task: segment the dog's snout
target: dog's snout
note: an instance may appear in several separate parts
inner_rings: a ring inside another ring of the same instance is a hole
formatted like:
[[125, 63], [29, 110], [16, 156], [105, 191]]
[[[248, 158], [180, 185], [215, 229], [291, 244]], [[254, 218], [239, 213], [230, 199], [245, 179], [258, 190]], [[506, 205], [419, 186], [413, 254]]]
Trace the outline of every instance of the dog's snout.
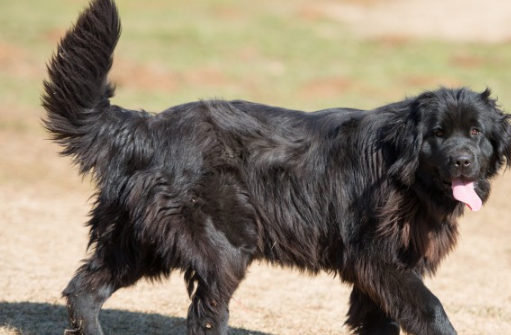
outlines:
[[454, 166], [458, 168], [460, 168], [469, 167], [472, 163], [473, 159], [470, 155], [464, 154], [462, 155], [461, 155], [454, 157], [453, 162], [454, 160]]
[[474, 155], [469, 153], [459, 153], [459, 154], [451, 156], [449, 161], [451, 174], [452, 177], [458, 176], [462, 176], [471, 177], [478, 169], [478, 165], [476, 159]]

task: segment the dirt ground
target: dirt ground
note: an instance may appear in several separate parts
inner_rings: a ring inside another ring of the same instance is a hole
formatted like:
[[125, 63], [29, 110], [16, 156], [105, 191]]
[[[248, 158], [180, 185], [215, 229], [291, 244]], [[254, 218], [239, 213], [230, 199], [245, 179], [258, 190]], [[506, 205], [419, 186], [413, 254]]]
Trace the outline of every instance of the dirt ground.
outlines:
[[476, 0], [431, 0], [427, 1], [417, 0], [346, 0], [342, 1], [325, 1], [315, 2], [307, 6], [309, 13], [315, 13], [348, 23], [356, 34], [367, 37], [391, 36], [405, 38], [436, 38], [444, 40], [478, 42], [487, 43], [509, 41], [511, 37], [511, 27], [508, 23], [511, 19], [510, 3], [505, 0], [491, 0], [483, 2]]
[[[41, 131], [36, 117], [32, 114], [22, 122], [34, 131], [19, 131], [12, 127], [0, 130], [0, 335], [28, 334], [32, 335], [61, 334], [67, 325], [65, 308], [60, 293], [86, 254], [87, 230], [84, 226], [90, 204], [91, 186], [79, 177], [68, 160], [57, 156], [57, 146], [43, 139], [47, 136]], [[478, 213], [467, 212], [461, 223], [461, 239], [456, 250], [444, 263], [435, 278], [427, 280], [427, 285], [440, 299], [460, 335], [511, 334], [511, 208], [508, 197], [511, 193], [511, 171], [494, 180], [491, 201]], [[254, 264], [231, 303], [231, 325], [234, 335], [348, 334], [343, 326], [350, 289], [338, 279], [325, 275], [309, 277], [288, 269], [271, 268], [264, 264]], [[107, 334], [184, 334], [186, 310], [189, 303], [181, 275], [176, 273], [170, 280], [159, 283], [140, 282], [136, 286], [119, 291], [105, 304], [101, 319]], [[371, 32], [363, 23], [369, 17], [374, 19], [383, 15], [383, 2], [375, 0], [324, 2], [307, 14], [330, 15], [352, 24], [355, 31], [365, 34], [393, 33], [395, 23], [388, 19]], [[405, 32], [479, 41], [481, 37], [475, 27], [472, 34], [460, 31], [456, 37], [451, 36], [453, 29], [445, 28], [423, 34], [419, 24]], [[509, 39], [509, 24], [500, 24], [501, 30], [487, 26], [487, 42]], [[442, 3], [448, 3], [442, 15], [448, 15], [450, 8], [473, 2], [430, 0], [435, 11], [420, 16], [437, 15]], [[11, 124], [16, 123], [23, 111], [3, 105], [0, 109], [0, 117]], [[426, 10], [416, 1], [390, 1], [396, 13], [412, 13], [411, 2], [416, 4], [415, 10]], [[511, 11], [493, 10], [482, 15], [493, 15], [496, 27]], [[500, 7], [503, 1], [493, 0]]]

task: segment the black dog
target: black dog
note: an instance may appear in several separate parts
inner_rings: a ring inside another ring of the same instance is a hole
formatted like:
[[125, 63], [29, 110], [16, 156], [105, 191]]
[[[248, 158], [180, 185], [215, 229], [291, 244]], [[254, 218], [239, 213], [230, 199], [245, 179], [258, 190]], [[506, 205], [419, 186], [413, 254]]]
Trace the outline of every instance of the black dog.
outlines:
[[192, 302], [187, 316], [188, 334], [228, 334], [228, 303], [253, 260], [264, 259], [275, 265], [294, 267], [314, 274], [323, 270], [338, 275], [353, 286], [347, 324], [355, 334], [398, 334], [401, 328], [414, 335], [456, 334], [439, 300], [423, 285], [423, 275], [434, 274], [440, 262], [457, 243], [457, 222], [466, 204], [476, 211], [489, 196], [490, 180], [503, 165], [509, 165], [511, 153], [511, 118], [498, 109], [488, 90], [479, 94], [467, 89], [440, 89], [369, 111], [341, 108], [308, 113], [241, 101], [200, 101], [177, 106], [156, 115], [126, 109], [108, 104], [114, 90], [107, 77], [120, 31], [117, 9], [111, 0], [95, 0], [61, 42], [49, 66], [49, 81], [45, 82], [46, 127], [80, 167], [82, 173], [92, 173], [99, 188], [89, 224], [94, 254], [78, 271], [65, 290], [72, 327], [68, 334], [103, 334], [97, 318], [102, 304], [113, 292], [144, 277], [155, 279], [168, 276], [174, 269], [183, 271]]

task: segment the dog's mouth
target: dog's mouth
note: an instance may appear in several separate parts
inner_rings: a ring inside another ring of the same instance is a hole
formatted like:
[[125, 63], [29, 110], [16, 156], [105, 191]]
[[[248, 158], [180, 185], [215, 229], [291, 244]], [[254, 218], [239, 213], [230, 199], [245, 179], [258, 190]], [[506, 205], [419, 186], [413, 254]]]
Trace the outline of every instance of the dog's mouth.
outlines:
[[482, 201], [476, 192], [475, 189], [476, 182], [472, 180], [467, 179], [463, 177], [458, 177], [449, 182], [445, 181], [443, 182], [446, 186], [450, 186], [452, 190], [452, 194], [453, 198], [460, 202], [464, 203], [473, 211], [477, 211], [481, 209], [482, 205]]

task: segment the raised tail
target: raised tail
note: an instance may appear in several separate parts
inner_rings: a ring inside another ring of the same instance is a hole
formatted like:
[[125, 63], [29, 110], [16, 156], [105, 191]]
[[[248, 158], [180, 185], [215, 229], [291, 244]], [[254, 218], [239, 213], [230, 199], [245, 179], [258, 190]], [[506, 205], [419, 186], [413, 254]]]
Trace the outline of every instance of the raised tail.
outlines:
[[121, 30], [118, 12], [114, 0], [93, 0], [88, 8], [81, 14], [76, 23], [66, 34], [59, 44], [57, 51], [53, 56], [48, 66], [49, 79], [44, 82], [43, 106], [46, 110], [46, 116], [43, 121], [47, 130], [52, 134], [52, 138], [64, 147], [62, 154], [73, 156], [80, 167], [82, 174], [97, 166], [97, 158], [90, 152], [95, 143], [102, 140], [101, 128], [112, 122], [111, 118], [109, 98], [113, 96], [114, 88], [108, 80], [107, 76], [112, 64], [112, 55], [119, 38]]

